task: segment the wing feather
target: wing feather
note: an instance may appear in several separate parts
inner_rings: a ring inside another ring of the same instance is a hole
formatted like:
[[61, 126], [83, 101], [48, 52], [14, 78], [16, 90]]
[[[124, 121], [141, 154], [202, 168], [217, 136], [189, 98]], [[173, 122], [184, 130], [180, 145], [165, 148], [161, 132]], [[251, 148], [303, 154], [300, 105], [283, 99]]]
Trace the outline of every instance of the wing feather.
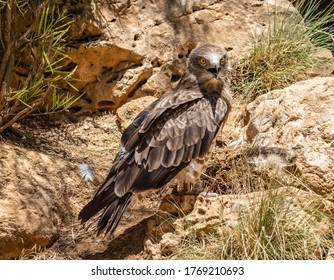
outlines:
[[148, 167], [148, 171], [150, 171], [150, 172], [157, 169], [158, 167], [162, 165], [161, 161], [162, 155], [163, 157], [164, 150], [163, 146], [159, 146], [161, 147], [155, 147], [151, 149], [149, 149], [149, 153], [147, 159]]
[[184, 154], [185, 154], [185, 150], [187, 149], [184, 148], [182, 148], [178, 150], [177, 149], [173, 164], [173, 166], [177, 166], [181, 164], [182, 161], [188, 162], [189, 161], [185, 161]]
[[166, 143], [168, 150], [172, 151], [181, 149], [184, 144], [184, 135], [180, 134], [182, 135], [174, 137], [173, 138], [169, 138]]
[[[98, 223], [98, 232], [105, 228], [112, 233], [116, 228], [124, 212], [135, 193], [161, 187], [168, 182], [195, 159], [205, 156], [209, 152], [212, 142], [220, 128], [225, 122], [230, 109], [230, 99], [216, 90], [216, 82], [211, 83], [208, 89], [202, 87], [207, 75], [201, 76], [190, 67], [184, 75], [176, 88], [152, 103], [139, 114], [123, 133], [119, 151], [116, 156], [112, 167], [105, 181], [99, 189], [91, 202], [86, 205], [79, 214], [80, 219], [85, 222], [104, 208], [103, 212]], [[226, 80], [226, 92], [230, 91]]]
[[161, 165], [166, 168], [170, 167], [174, 165], [175, 158], [176, 156], [177, 150], [170, 150], [165, 148], [164, 151], [163, 156], [161, 161]]
[[[171, 167], [176, 166], [182, 163], [188, 164], [193, 159], [204, 155], [209, 151], [211, 143], [219, 129], [222, 120], [216, 118], [214, 114], [215, 109], [214, 104], [207, 99], [203, 98], [195, 102], [190, 102], [181, 106], [177, 109], [165, 112], [163, 119], [157, 120], [156, 123], [152, 123], [151, 128], [143, 136], [143, 138], [138, 147], [135, 158], [138, 165], [147, 163], [147, 166], [141, 167], [152, 173], [159, 169], [159, 176], [167, 176], [162, 172], [161, 167], [166, 168], [166, 173], [169, 172]], [[141, 189], [145, 186], [140, 186], [135, 183], [132, 187]], [[164, 124], [159, 132], [156, 127], [163, 122]]]
[[184, 152], [182, 160], [185, 162], [190, 162], [193, 157], [194, 153], [193, 154], [195, 145], [190, 145], [192, 146], [185, 146], [183, 150], [184, 150]]
[[134, 184], [137, 177], [140, 173], [141, 169], [141, 167], [135, 163], [135, 162], [132, 158], [132, 162], [127, 165], [125, 169], [121, 170], [116, 174], [114, 190], [115, 194], [119, 197], [121, 197], [126, 193], [130, 191], [131, 191], [133, 184]]
[[194, 146], [193, 144], [194, 149], [192, 154], [191, 155], [191, 159], [195, 159], [199, 157], [202, 144], [204, 137], [203, 140], [202, 138], [200, 142], [199, 140]]
[[[114, 188], [115, 194], [120, 197], [129, 192], [135, 192], [142, 190], [155, 188], [163, 182], [167, 182], [176, 175], [181, 170], [178, 166], [187, 166], [192, 159], [204, 156], [209, 150], [213, 140], [219, 129], [223, 121], [228, 110], [228, 105], [218, 99], [213, 102], [206, 98], [203, 98], [179, 105], [177, 108], [165, 110], [165, 113], [152, 122], [149, 128], [143, 129], [145, 123], [151, 112], [144, 113], [136, 118], [131, 129], [128, 130], [128, 136], [123, 138], [125, 147], [130, 142], [132, 143], [128, 147], [135, 145], [131, 142], [136, 139], [136, 144], [132, 151], [128, 151], [121, 164], [118, 165], [118, 172], [112, 179], [115, 185]], [[163, 105], [169, 104], [165, 99]]]
[[202, 92], [198, 89], [199, 90], [188, 89], [178, 90], [178, 88], [173, 91], [173, 92], [162, 97], [156, 105], [147, 115], [145, 119], [142, 123], [142, 125], [139, 131], [141, 133], [145, 133], [151, 126], [154, 121], [160, 116], [170, 110], [173, 110], [184, 104], [188, 104], [192, 101], [201, 99], [203, 96]]

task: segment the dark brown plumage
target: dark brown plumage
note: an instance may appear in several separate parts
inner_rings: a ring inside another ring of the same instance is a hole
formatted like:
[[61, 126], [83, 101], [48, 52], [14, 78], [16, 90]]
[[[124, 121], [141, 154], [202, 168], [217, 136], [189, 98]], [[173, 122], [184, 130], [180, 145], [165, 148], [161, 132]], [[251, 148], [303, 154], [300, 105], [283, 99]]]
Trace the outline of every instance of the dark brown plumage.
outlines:
[[90, 202], [79, 212], [79, 219], [84, 223], [103, 209], [97, 227], [99, 232], [106, 228], [106, 232], [113, 233], [117, 226], [124, 212], [135, 194], [147, 190], [160, 188], [175, 177], [181, 177], [182, 184], [195, 185], [199, 182], [199, 176], [218, 131], [222, 128], [227, 118], [231, 105], [229, 81], [227, 77], [227, 54], [224, 49], [211, 45], [203, 45], [192, 51], [189, 57], [187, 70], [176, 88], [152, 103], [139, 114], [124, 132], [121, 139], [121, 144], [110, 171], [105, 181]]

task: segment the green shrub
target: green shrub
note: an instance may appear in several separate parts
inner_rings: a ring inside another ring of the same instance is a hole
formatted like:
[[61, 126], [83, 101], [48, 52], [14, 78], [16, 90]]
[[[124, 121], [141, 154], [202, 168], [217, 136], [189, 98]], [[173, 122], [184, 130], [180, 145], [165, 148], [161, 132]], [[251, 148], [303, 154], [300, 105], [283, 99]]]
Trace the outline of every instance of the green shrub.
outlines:
[[[2, 38], [0, 49], [1, 60], [0, 73], [0, 133], [17, 121], [37, 110], [44, 112], [68, 109], [78, 98], [69, 93], [72, 86], [70, 82], [75, 69], [64, 70], [64, 62], [67, 58], [65, 51], [64, 39], [70, 24], [68, 17], [53, 1], [28, 1], [10, 0], [8, 1], [0, 1]], [[65, 91], [66, 86], [70, 90]]]
[[313, 67], [320, 66], [328, 61], [319, 58], [315, 55], [317, 47], [328, 48], [334, 48], [334, 40], [333, 35], [327, 32], [326, 24], [332, 20], [334, 9], [334, 5], [323, 12], [317, 12], [317, 5], [315, 1], [298, 0], [294, 5], [301, 6], [306, 2], [308, 4], [303, 6], [303, 18], [296, 12], [292, 13], [288, 18], [282, 17], [280, 12], [275, 9], [273, 17], [269, 23], [268, 28], [255, 38], [247, 56], [236, 63], [233, 84], [233, 90], [245, 97], [253, 99], [271, 90], [283, 88], [297, 81], [307, 77], [306, 70]]

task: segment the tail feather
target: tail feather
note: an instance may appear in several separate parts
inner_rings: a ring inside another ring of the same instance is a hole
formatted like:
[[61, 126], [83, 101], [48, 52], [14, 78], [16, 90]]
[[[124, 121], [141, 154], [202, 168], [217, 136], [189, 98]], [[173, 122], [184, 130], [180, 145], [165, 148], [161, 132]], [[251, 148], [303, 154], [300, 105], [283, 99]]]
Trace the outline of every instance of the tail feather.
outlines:
[[117, 207], [110, 222], [109, 221], [109, 225], [106, 231], [106, 233], [110, 232], [110, 235], [114, 232], [118, 225], [125, 211], [132, 199], [133, 195], [133, 193], [127, 193], [121, 198]]
[[118, 198], [114, 191], [114, 186], [115, 184], [114, 179], [115, 171], [114, 166], [113, 166], [104, 182], [98, 190], [92, 200], [84, 206], [84, 207], [80, 212], [77, 219], [81, 220], [81, 224], [86, 222], [94, 216], [104, 208], [108, 207], [114, 201]]
[[112, 168], [105, 181], [101, 186], [91, 201], [87, 203], [79, 213], [78, 218], [83, 223], [87, 222], [90, 219], [96, 215], [102, 210], [103, 210], [97, 225], [98, 235], [107, 227], [106, 233], [110, 232], [111, 235], [114, 232], [120, 221], [123, 214], [131, 201], [134, 194], [130, 192], [125, 193], [122, 197], [117, 196], [114, 191], [115, 183], [115, 164]]
[[85, 223], [103, 209], [109, 205], [118, 198], [112, 189], [106, 189], [106, 190], [94, 196], [94, 197], [90, 202], [86, 204], [80, 212], [77, 219], [81, 220], [81, 223]]
[[103, 212], [100, 217], [97, 225], [98, 231], [98, 235], [103, 228], [104, 229], [107, 225], [109, 220], [119, 201], [118, 199], [115, 199]]
[[103, 229], [108, 225], [106, 232], [107, 233], [105, 234], [110, 233], [110, 235], [114, 232], [118, 225], [127, 207], [131, 201], [133, 196], [133, 193], [128, 192], [130, 193], [126, 193], [123, 197], [117, 197], [105, 210], [102, 214], [98, 223], [98, 234], [100, 234]]
[[106, 189], [102, 192], [98, 192], [94, 197], [80, 212], [78, 217], [82, 224], [86, 222], [90, 219], [104, 209], [99, 219], [97, 226], [98, 234], [100, 234], [107, 226], [106, 235], [109, 231], [111, 235], [115, 230], [119, 223], [123, 214], [131, 201], [134, 194], [130, 192], [126, 193], [123, 197], [119, 197], [114, 193], [113, 189], [113, 185]]

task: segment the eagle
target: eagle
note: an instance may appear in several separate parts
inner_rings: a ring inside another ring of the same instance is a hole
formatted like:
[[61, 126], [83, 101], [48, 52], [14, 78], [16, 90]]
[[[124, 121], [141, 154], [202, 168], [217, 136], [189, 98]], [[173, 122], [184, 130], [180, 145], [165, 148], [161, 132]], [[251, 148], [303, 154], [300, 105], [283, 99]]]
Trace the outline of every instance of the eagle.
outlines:
[[163, 95], [140, 112], [122, 134], [120, 146], [107, 177], [94, 196], [80, 212], [78, 218], [84, 223], [101, 212], [97, 225], [97, 234], [104, 230], [111, 235], [117, 227], [126, 209], [135, 195], [145, 191], [161, 188], [175, 177], [185, 188], [201, 186], [200, 177], [215, 141], [217, 134], [224, 125], [231, 109], [231, 102], [230, 85], [228, 75], [228, 57], [225, 49], [214, 45], [206, 44], [197, 47], [189, 54], [186, 70], [175, 89]]

